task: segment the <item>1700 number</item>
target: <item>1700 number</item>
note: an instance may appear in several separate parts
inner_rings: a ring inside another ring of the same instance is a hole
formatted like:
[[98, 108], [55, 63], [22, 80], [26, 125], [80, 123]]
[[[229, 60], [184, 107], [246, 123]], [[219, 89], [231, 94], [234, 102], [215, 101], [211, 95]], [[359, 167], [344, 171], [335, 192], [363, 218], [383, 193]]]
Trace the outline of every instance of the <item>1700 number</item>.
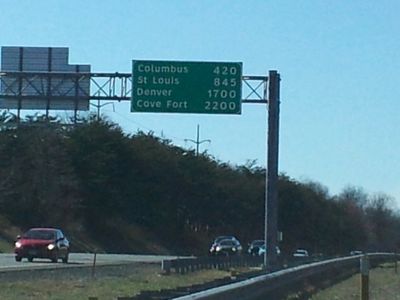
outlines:
[[217, 89], [211, 89], [207, 91], [208, 93], [208, 97], [211, 98], [234, 99], [236, 98], [237, 94], [235, 90]]

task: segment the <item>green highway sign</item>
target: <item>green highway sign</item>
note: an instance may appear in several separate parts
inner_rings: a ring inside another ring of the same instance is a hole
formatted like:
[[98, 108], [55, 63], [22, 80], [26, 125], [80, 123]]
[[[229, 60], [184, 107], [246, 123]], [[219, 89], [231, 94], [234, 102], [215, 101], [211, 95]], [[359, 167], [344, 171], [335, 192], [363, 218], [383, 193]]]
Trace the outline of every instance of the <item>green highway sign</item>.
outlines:
[[238, 62], [196, 62], [162, 61], [133, 60], [131, 112], [189, 113], [224, 114], [241, 114], [241, 105], [242, 63]]

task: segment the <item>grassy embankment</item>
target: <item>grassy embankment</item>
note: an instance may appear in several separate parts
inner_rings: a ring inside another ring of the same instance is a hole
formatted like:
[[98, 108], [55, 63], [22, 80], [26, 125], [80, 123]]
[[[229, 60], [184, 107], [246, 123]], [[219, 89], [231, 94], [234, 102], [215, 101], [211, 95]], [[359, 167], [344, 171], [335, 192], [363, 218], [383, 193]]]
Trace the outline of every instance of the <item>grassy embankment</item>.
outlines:
[[[393, 263], [391, 264], [386, 264], [380, 267], [370, 270], [369, 283], [370, 286], [369, 291], [370, 292], [369, 297], [370, 300], [393, 300], [400, 299], [400, 268], [397, 274], [395, 272]], [[327, 289], [320, 291], [311, 297], [312, 300], [360, 300], [360, 275], [356, 274], [350, 278]], [[290, 299], [296, 299], [295, 297]]]
[[123, 277], [107, 277], [96, 279], [85, 279], [51, 280], [37, 279], [9, 282], [0, 282], [0, 299], [15, 300], [34, 299], [47, 300], [51, 299], [56, 300], [87, 299], [90, 297], [97, 297], [97, 299], [114, 299], [125, 296], [133, 296], [137, 294], [141, 291], [151, 290], [152, 291], [164, 289], [168, 289], [202, 283], [215, 279], [230, 276], [231, 272], [218, 270], [210, 270], [191, 273], [185, 275], [173, 274], [167, 276], [159, 274], [160, 270], [159, 266], [152, 265], [136, 270], [135, 274]]

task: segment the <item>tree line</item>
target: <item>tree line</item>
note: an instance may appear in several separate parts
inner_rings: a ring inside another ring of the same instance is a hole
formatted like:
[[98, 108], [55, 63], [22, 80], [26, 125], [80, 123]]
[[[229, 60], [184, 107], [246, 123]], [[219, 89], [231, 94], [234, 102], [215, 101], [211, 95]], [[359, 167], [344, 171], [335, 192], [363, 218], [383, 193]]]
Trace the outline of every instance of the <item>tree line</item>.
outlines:
[[[7, 125], [3, 114], [0, 135], [0, 214], [6, 217], [14, 224], [24, 228], [35, 226], [59, 226], [88, 232], [109, 250], [126, 249], [123, 244], [129, 225], [135, 225], [153, 233], [157, 240], [172, 252], [179, 254], [205, 254], [210, 242], [216, 235], [227, 234], [235, 235], [245, 244], [251, 240], [263, 238], [264, 227], [265, 179], [265, 169], [252, 162], [242, 165], [233, 165], [217, 160], [205, 152], [196, 155], [195, 151], [177, 147], [168, 140], [140, 130], [134, 134], [127, 134], [117, 125], [105, 119], [85, 119], [69, 127], [55, 119], [41, 118], [29, 118], [15, 126]], [[361, 187], [345, 187], [340, 194], [331, 196], [324, 186], [315, 182], [300, 182], [281, 173], [278, 183], [278, 228], [284, 235], [280, 247], [285, 254], [299, 247], [308, 249], [312, 253], [345, 254], [352, 250], [395, 251], [400, 247], [400, 216], [392, 206], [394, 199], [384, 194], [368, 195]]]

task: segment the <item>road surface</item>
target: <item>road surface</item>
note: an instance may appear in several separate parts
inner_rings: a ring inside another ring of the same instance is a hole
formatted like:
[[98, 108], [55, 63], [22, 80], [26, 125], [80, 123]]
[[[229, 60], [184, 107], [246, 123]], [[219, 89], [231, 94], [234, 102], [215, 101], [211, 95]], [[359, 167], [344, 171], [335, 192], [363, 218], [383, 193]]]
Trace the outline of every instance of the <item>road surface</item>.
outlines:
[[[36, 268], [47, 268], [52, 267], [56, 268], [78, 266], [93, 265], [94, 258], [94, 254], [90, 253], [70, 253], [68, 265], [60, 262], [56, 264], [47, 259], [36, 259], [32, 262], [28, 262], [27, 259], [23, 259], [22, 262], [16, 262], [13, 253], [0, 253], [0, 271]], [[96, 265], [113, 264], [120, 264], [133, 262], [160, 263], [164, 259], [173, 259], [177, 256], [148, 255], [139, 255], [117, 254], [96, 254]]]

